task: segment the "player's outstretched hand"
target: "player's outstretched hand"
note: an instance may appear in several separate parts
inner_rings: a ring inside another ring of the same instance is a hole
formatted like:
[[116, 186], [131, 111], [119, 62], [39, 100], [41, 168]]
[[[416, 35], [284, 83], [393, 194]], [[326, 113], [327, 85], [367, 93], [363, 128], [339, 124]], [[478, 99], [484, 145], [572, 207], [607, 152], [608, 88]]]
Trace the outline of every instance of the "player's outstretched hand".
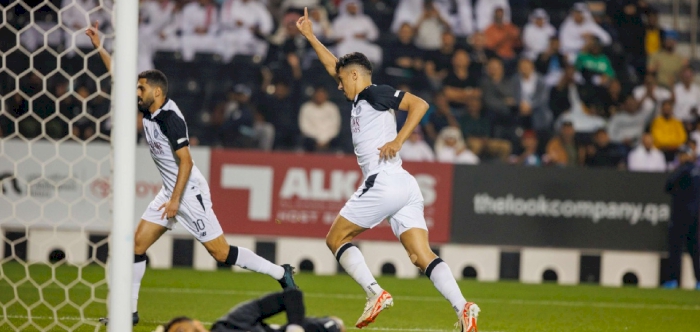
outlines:
[[385, 144], [385, 145], [378, 149], [380, 152], [380, 160], [384, 160], [384, 159], [388, 160], [394, 158], [397, 154], [401, 148], [401, 144], [396, 141], [392, 141]]
[[313, 36], [313, 26], [308, 14], [308, 9], [309, 8], [305, 7], [304, 12], [304, 16], [301, 17], [297, 20], [296, 25], [304, 37], [309, 38]]
[[89, 27], [85, 30], [85, 34], [89, 37], [93, 45], [96, 49], [100, 47], [99, 27], [99, 22], [95, 21], [93, 25]]
[[171, 199], [161, 205], [158, 210], [164, 209], [164, 211], [160, 219], [164, 219], [165, 217], [169, 218], [173, 218], [177, 214], [179, 207], [179, 201]]

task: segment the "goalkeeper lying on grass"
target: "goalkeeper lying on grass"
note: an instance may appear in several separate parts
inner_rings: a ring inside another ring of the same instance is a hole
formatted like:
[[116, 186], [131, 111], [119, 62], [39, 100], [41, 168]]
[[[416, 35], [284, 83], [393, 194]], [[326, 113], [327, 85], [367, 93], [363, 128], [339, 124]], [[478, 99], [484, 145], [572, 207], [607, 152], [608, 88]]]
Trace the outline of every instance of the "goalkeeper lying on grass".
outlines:
[[[213, 324], [210, 332], [241, 332], [245, 331], [254, 332], [344, 332], [345, 328], [342, 320], [337, 317], [305, 317], [305, 310], [302, 293], [299, 289], [290, 289], [282, 292], [274, 293], [237, 305], [228, 313]], [[200, 321], [182, 316], [173, 319], [163, 326], [159, 327], [156, 331], [169, 332], [207, 332]], [[282, 312], [286, 312], [287, 318], [287, 324], [281, 326], [265, 324], [264, 320]]]

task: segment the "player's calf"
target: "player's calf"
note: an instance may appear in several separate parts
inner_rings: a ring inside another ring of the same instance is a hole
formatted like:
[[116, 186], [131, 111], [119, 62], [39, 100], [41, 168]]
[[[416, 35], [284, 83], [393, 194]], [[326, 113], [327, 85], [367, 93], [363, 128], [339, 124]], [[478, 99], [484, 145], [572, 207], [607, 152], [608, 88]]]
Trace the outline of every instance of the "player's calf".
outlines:
[[223, 235], [205, 243], [202, 243], [215, 260], [228, 266], [237, 266], [260, 273], [269, 275], [279, 282], [283, 289], [293, 289], [298, 288], [293, 278], [293, 268], [287, 264], [281, 266], [274, 264], [258, 255], [246, 248], [228, 245]]

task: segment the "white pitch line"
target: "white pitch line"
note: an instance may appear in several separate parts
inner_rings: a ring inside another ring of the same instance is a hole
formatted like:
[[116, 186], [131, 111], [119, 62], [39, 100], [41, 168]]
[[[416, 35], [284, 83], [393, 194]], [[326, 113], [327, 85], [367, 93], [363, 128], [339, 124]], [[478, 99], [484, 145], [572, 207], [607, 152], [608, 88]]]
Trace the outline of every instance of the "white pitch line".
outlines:
[[[471, 301], [479, 303], [487, 303], [517, 305], [557, 306], [564, 307], [586, 307], [627, 309], [658, 310], [700, 311], [700, 305], [666, 304], [654, 304], [623, 302], [598, 302], [576, 301], [537, 300], [515, 299], [473, 298], [470, 298]], [[267, 291], [242, 291], [226, 289], [209, 289], [165, 288], [154, 287], [152, 288], [142, 287], [141, 292], [164, 293], [199, 294], [257, 296], [268, 293]], [[365, 297], [359, 294], [317, 293], [304, 293], [304, 296], [314, 298], [351, 299], [365, 300]], [[439, 297], [419, 296], [402, 296], [401, 295], [393, 297], [399, 301], [419, 302], [444, 302], [445, 300]], [[53, 285], [52, 284], [50, 288], [61, 288]]]
[[[575, 301], [530, 300], [518, 299], [488, 299], [470, 298], [469, 300], [479, 303], [495, 303], [500, 304], [523, 305], [561, 306], [566, 307], [587, 307], [608, 308], [631, 309], [664, 310], [700, 311], [700, 305], [662, 304], [653, 304], [622, 302], [597, 302]], [[247, 291], [225, 290], [199, 289], [169, 288], [142, 288], [141, 290], [145, 292], [164, 293], [210, 294], [255, 296], [267, 293], [262, 291]], [[365, 300], [364, 296], [357, 294], [315, 293], [304, 293], [305, 297], [322, 298], [345, 299], [358, 299]], [[394, 296], [395, 299], [400, 301], [421, 302], [429, 301], [432, 302], [444, 302], [445, 300], [439, 297], [417, 296], [400, 296]]]
[[[453, 330], [434, 329], [416, 328], [392, 328], [372, 327], [368, 327], [363, 330], [370, 330], [388, 332], [453, 332]], [[59, 320], [72, 321], [82, 321], [81, 317], [73, 316], [64, 316], [59, 318]], [[54, 317], [50, 316], [31, 316], [31, 319], [40, 321], [49, 320], [54, 320]], [[30, 317], [26, 315], [9, 315], [5, 318], [12, 319], [29, 319]], [[165, 322], [153, 321], [143, 321], [141, 322], [155, 324], [161, 324]], [[86, 318], [85, 321], [97, 323], [97, 319], [93, 318]], [[203, 325], [212, 325], [214, 322], [202, 322]], [[481, 331], [484, 332], [504, 332], [502, 331]], [[360, 329], [354, 328], [349, 329], [352, 330], [358, 330]], [[0, 316], [1, 319], [4, 316]]]

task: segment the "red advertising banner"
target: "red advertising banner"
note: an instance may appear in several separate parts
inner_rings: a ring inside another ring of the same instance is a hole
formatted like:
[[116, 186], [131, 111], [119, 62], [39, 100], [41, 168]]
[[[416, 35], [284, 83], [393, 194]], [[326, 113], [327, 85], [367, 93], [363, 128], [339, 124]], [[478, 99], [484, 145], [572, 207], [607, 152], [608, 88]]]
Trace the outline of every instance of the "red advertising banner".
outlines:
[[[346, 201], [357, 189], [363, 181], [361, 172], [354, 157], [316, 154], [274, 153], [213, 149], [211, 155], [210, 184], [214, 209], [225, 233], [238, 234], [309, 237], [324, 238], [331, 224]], [[431, 242], [444, 243], [449, 241], [453, 165], [434, 163], [404, 163], [404, 168], [416, 177], [425, 200], [425, 215], [430, 233]], [[384, 240], [396, 240], [388, 223], [384, 222], [373, 229], [361, 235], [359, 239]]]

